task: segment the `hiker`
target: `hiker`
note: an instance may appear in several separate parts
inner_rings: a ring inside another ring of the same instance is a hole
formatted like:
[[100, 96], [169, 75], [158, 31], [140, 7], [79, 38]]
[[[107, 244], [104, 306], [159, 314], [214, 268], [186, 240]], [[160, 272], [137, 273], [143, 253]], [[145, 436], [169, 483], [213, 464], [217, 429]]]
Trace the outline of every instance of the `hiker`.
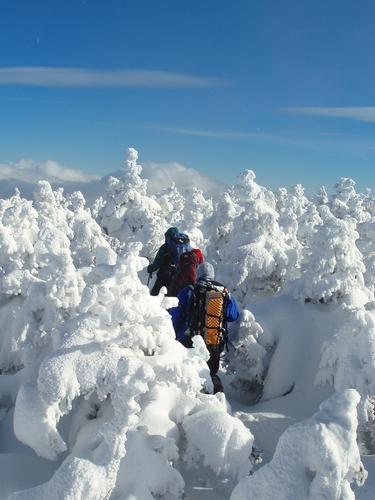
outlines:
[[197, 280], [197, 270], [198, 266], [204, 262], [204, 257], [202, 251], [198, 248], [193, 248], [192, 250], [181, 255], [179, 261], [178, 267], [176, 273], [173, 278], [170, 286], [168, 290], [168, 295], [173, 296], [177, 296], [180, 291], [186, 286], [195, 284]]
[[210, 263], [204, 262], [198, 268], [198, 282], [194, 285], [190, 285], [182, 289], [178, 295], [179, 304], [169, 310], [176, 335], [176, 339], [188, 347], [192, 347], [192, 336], [201, 335], [204, 339], [210, 355], [208, 362], [211, 376], [214, 386], [214, 393], [223, 391], [223, 387], [220, 379], [217, 374], [220, 364], [220, 357], [227, 339], [227, 322], [237, 321], [239, 314], [238, 307], [235, 300], [222, 284], [214, 280], [214, 269]]
[[184, 253], [191, 250], [189, 238], [186, 234], [179, 232], [177, 227], [170, 227], [165, 234], [165, 242], [159, 249], [154, 260], [154, 262], [147, 267], [147, 271], [152, 277], [152, 273], [157, 272], [157, 278], [150, 293], [150, 294], [155, 296], [159, 294], [160, 289], [164, 286], [168, 289], [171, 283], [172, 278], [176, 272], [180, 256]]

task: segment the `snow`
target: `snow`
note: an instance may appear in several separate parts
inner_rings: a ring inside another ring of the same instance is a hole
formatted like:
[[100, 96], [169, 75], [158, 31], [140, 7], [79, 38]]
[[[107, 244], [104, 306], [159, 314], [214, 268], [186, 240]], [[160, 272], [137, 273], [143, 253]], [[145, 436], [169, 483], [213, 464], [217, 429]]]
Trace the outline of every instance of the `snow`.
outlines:
[[[273, 192], [257, 183], [254, 171], [246, 171], [226, 192], [208, 194], [199, 186], [175, 185], [151, 192], [136, 150], [129, 147], [120, 175], [108, 179], [106, 190], [90, 208], [81, 192], [67, 194], [41, 179], [29, 201], [17, 191], [0, 205], [0, 498], [21, 499], [208, 499], [235, 499], [374, 498], [375, 324], [373, 274], [374, 250], [372, 241], [375, 200], [369, 192], [357, 193], [354, 180], [342, 178], [330, 197], [323, 187], [316, 196], [309, 198], [301, 185]], [[229, 351], [225, 354], [220, 373], [226, 392], [215, 394], [207, 365], [208, 353], [201, 337], [195, 337], [192, 350], [175, 341], [168, 308], [175, 304], [175, 298], [149, 295], [145, 268], [163, 241], [165, 230], [172, 225], [185, 232], [215, 266], [217, 278], [226, 285], [242, 307], [239, 321], [230, 325]]]
[[356, 414], [356, 406], [360, 399], [359, 394], [354, 390], [350, 389], [334, 395], [320, 406], [320, 410], [309, 419], [290, 426], [282, 435], [279, 440], [272, 460], [248, 478], [241, 480], [231, 496], [231, 500], [242, 500], [254, 498], [261, 498], [265, 500], [277, 498], [281, 500], [296, 500], [324, 498], [334, 498], [351, 499], [355, 498], [350, 486], [351, 482], [356, 481], [361, 484], [366, 477], [366, 473], [361, 462], [356, 440], [357, 419]]

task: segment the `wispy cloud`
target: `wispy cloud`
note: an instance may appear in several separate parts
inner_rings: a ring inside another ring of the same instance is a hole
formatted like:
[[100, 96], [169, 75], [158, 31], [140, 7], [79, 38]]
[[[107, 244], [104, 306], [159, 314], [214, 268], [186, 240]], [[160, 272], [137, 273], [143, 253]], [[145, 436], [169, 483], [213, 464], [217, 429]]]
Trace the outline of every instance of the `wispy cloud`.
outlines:
[[46, 67], [4, 67], [0, 69], [0, 85], [18, 85], [52, 87], [131, 87], [166, 88], [201, 88], [225, 85], [227, 82], [218, 78], [213, 78], [169, 72], [165, 71], [133, 69], [105, 70], [99, 70], [80, 68]]
[[285, 133], [278, 132], [258, 131], [251, 132], [241, 131], [219, 131], [196, 129], [190, 129], [181, 127], [157, 125], [158, 124], [134, 124], [118, 123], [113, 125], [134, 129], [148, 130], [162, 133], [183, 135], [203, 138], [232, 141], [242, 141], [256, 144], [271, 145], [280, 148], [296, 148], [302, 150], [306, 148], [310, 150], [320, 152], [324, 151], [327, 152], [334, 151], [352, 155], [357, 157], [359, 151], [361, 154], [365, 151], [372, 156], [375, 154], [375, 147], [372, 137], [366, 137], [353, 134], [338, 132], [314, 132], [292, 131]]
[[181, 135], [186, 135], [191, 136], [211, 138], [224, 139], [257, 139], [266, 137], [266, 135], [260, 132], [222, 131], [203, 130], [195, 129], [190, 129], [175, 127], [168, 127], [153, 125], [146, 125], [144, 126], [134, 126], [134, 128], [140, 128], [144, 129]]
[[157, 125], [140, 125], [121, 123], [116, 125], [118, 126], [135, 129], [148, 130], [158, 132], [203, 138], [233, 141], [247, 141], [252, 142], [259, 141], [266, 142], [281, 146], [296, 146], [301, 145], [301, 138], [298, 137], [298, 134], [286, 135], [271, 132], [255, 131], [222, 131], [195, 129], [191, 129], [180, 127]]
[[290, 107], [281, 109], [281, 112], [292, 114], [336, 118], [350, 119], [363, 122], [375, 122], [375, 107], [370, 106], [368, 107]]

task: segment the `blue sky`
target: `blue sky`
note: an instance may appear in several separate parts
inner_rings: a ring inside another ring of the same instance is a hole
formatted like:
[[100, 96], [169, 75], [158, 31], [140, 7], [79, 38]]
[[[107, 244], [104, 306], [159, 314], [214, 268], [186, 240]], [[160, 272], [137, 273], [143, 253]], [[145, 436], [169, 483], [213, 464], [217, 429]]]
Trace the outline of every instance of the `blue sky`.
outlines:
[[356, 178], [360, 187], [375, 187], [375, 98], [375, 68], [373, 61], [375, 42], [375, 3], [371, 0], [352, 1], [260, 0], [146, 0], [28, 1], [2, 0], [0, 17], [0, 162], [12, 162], [21, 158], [52, 159], [62, 164], [103, 175], [117, 169], [128, 145], [139, 149], [141, 159], [159, 162], [176, 161], [230, 183], [245, 168], [255, 169], [259, 182], [273, 187], [301, 182], [311, 190], [323, 183], [331, 186], [341, 175]]

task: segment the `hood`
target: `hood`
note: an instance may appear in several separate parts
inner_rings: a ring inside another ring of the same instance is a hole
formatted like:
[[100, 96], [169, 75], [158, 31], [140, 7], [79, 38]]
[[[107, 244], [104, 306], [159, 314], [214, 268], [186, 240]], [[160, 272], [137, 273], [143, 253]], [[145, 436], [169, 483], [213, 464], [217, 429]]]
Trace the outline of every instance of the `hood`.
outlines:
[[207, 262], [203, 262], [203, 263], [199, 265], [197, 270], [198, 276], [198, 280], [213, 280], [215, 276], [214, 271], [213, 265]]
[[165, 238], [167, 239], [169, 237], [173, 237], [179, 233], [179, 231], [177, 227], [170, 227], [165, 233]]

